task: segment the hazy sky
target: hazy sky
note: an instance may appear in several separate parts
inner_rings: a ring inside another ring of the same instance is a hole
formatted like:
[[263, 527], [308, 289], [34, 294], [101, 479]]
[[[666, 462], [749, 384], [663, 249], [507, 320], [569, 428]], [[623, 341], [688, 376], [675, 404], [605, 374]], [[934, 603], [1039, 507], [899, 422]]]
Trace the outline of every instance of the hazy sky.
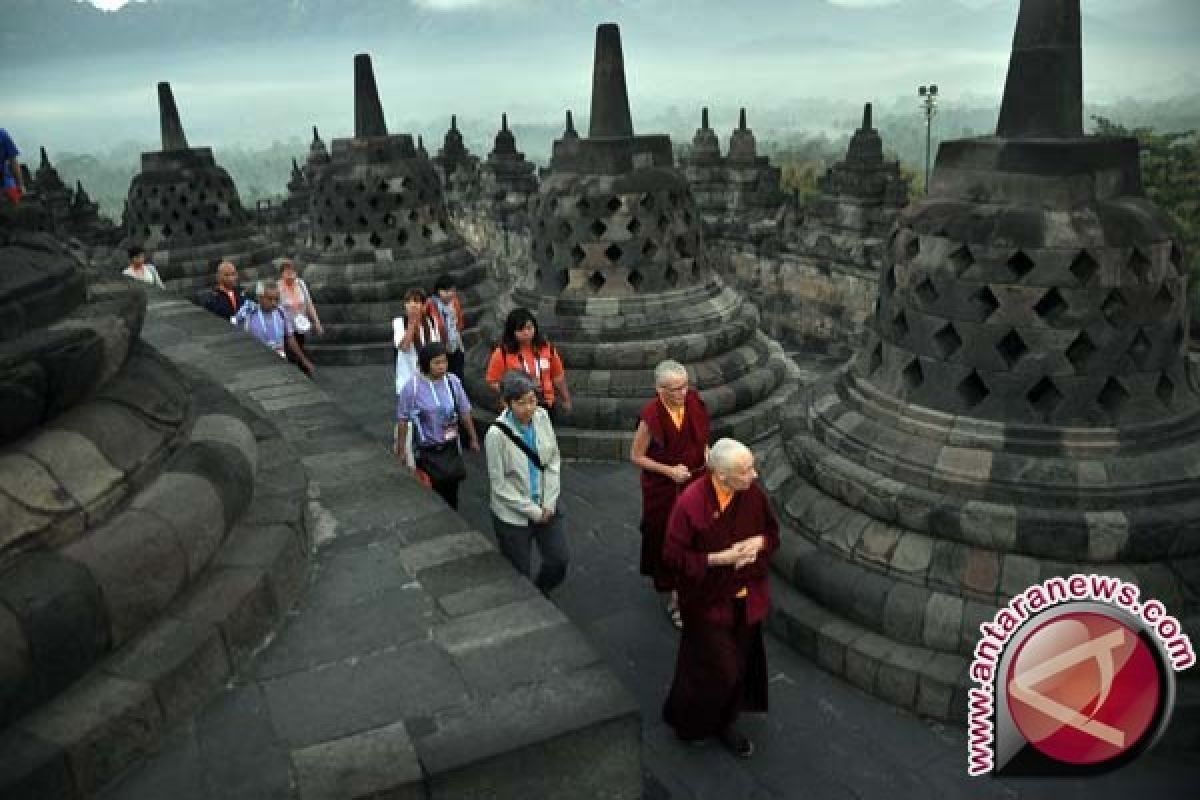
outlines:
[[[443, 130], [451, 112], [475, 122], [467, 137], [490, 141], [502, 110], [516, 124], [555, 124], [566, 107], [587, 114], [594, 23], [620, 21], [636, 127], [676, 112], [691, 120], [705, 103], [713, 107], [714, 124], [727, 125], [741, 104], [748, 107], [752, 127], [836, 131], [864, 100], [916, 113], [915, 86], [938, 82], [945, 105], [987, 106], [996, 102], [1003, 85], [1017, 2], [995, 14], [996, 0], [958, 0], [966, 6], [994, 8], [955, 25], [972, 25], [969, 38], [959, 28], [891, 36], [891, 28], [856, 22], [828, 30], [805, 24], [803, 12], [784, 14], [791, 0], [732, 0], [726, 5], [708, 1], [705, 15], [695, 15], [690, 0], [593, 0], [577, 23], [548, 32], [538, 29], [539, 0], [418, 0], [427, 8], [463, 16], [438, 30], [463, 32], [459, 40], [445, 41], [416, 36], [365, 41], [359, 36], [335, 37], [316, 43], [271, 36], [248, 45], [199, 40], [195, 50], [167, 48], [83, 58], [66, 51], [37, 64], [7, 63], [0, 93], [5, 126], [54, 149], [99, 151], [124, 140], [151, 141], [157, 138], [156, 81], [171, 81], [190, 140], [197, 144], [260, 144], [308, 137], [309, 125], [318, 124], [327, 138], [346, 135], [352, 127], [352, 55], [371, 52], [389, 127], [396, 131]], [[1198, 91], [1200, 59], [1193, 44], [1161, 43], [1196, 28], [1197, 0], [1083, 0], [1085, 99], [1108, 103], [1129, 96], [1169, 97]], [[479, 8], [525, 9], [514, 35], [471, 37], [486, 15]], [[1146, 30], [1136, 31], [1136, 10], [1169, 2], [1183, 21], [1147, 14]], [[883, 0], [834, 0], [842, 6], [893, 5]], [[940, 0], [908, 0], [919, 8], [942, 9]], [[89, 0], [99, 7], [119, 7], [124, 0]]]

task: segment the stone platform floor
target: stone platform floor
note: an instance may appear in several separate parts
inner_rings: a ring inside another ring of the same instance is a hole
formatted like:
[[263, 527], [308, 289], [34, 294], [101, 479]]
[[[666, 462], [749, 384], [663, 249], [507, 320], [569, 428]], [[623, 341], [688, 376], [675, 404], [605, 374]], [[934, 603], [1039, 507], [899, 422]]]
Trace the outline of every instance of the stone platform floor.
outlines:
[[[677, 637], [646, 580], [637, 573], [639, 497], [636, 472], [630, 465], [578, 463], [563, 468], [564, 507], [568, 522], [572, 566], [566, 582], [550, 598], [576, 624], [641, 704], [643, 717], [643, 765], [647, 800], [756, 800], [768, 798], [921, 798], [1052, 798], [1056, 800], [1144, 797], [1189, 798], [1200, 794], [1200, 760], [1153, 753], [1110, 775], [1088, 780], [971, 779], [966, 774], [965, 735], [960, 729], [926, 721], [891, 707], [819, 669], [772, 636], [767, 638], [771, 712], [765, 717], [746, 717], [742, 723], [759, 747], [751, 761], [739, 761], [713, 743], [697, 748], [677, 743], [659, 716], [673, 670]], [[393, 404], [391, 368], [385, 367], [323, 368], [316, 381], [343, 404], [343, 410], [383, 445], [390, 445]], [[460, 514], [475, 528], [490, 535], [485, 468], [481, 455], [469, 454], [469, 478], [462, 488]], [[802, 375], [810, 380], [831, 369], [831, 363], [802, 359]]]

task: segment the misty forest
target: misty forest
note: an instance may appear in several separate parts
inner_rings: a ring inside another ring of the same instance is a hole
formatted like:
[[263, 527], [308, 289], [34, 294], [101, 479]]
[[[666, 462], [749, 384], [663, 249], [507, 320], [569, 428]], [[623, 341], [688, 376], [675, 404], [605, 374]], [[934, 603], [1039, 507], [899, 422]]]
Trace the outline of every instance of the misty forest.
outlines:
[[[246, 207], [283, 200], [293, 157], [302, 159], [315, 124], [327, 138], [345, 135], [352, 122], [349, 62], [353, 52], [372, 52], [380, 75], [388, 124], [438, 146], [453, 114], [471, 152], [486, 153], [504, 111], [526, 157], [543, 166], [569, 106], [585, 126], [590, 27], [608, 18], [621, 23], [634, 61], [629, 88], [639, 130], [669, 133], [684, 156], [704, 104], [711, 109], [714, 130], [725, 140], [744, 105], [762, 153], [783, 170], [783, 187], [802, 202], [817, 191], [817, 179], [844, 154], [865, 102], [875, 102], [875, 122], [890, 158], [898, 159], [916, 195], [923, 191], [926, 124], [915, 87], [938, 82], [941, 102], [930, 130], [934, 154], [941, 139], [991, 134], [995, 126], [1011, 26], [1012, 3], [994, 0], [763, 0], [734, 4], [705, 0], [288, 0], [146, 0], [107, 12], [79, 0], [7, 0], [0, 47], [17, 57], [0, 92], [1, 119], [35, 167], [37, 146], [45, 146], [68, 186], [81, 181], [104, 215], [118, 219], [141, 153], [158, 148], [154, 83], [170, 79], [179, 97], [184, 122], [195, 143], [210, 146], [236, 182]], [[1194, 269], [1200, 269], [1199, 183], [1200, 67], [1193, 45], [1200, 33], [1200, 6], [1190, 0], [1084, 0], [1085, 117], [1091, 132], [1131, 132], [1141, 138], [1148, 191], [1180, 227]]]

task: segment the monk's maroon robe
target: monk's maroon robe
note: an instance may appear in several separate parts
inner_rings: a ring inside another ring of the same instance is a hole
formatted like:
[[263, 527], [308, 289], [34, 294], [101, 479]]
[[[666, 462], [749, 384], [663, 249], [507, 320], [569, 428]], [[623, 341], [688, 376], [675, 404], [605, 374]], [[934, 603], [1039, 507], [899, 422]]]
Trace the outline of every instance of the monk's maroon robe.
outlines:
[[[770, 556], [779, 545], [778, 524], [767, 498], [757, 484], [735, 494], [723, 513], [720, 509], [710, 478], [693, 483], [681, 494], [670, 517], [664, 547], [664, 564], [675, 573], [684, 624], [673, 683], [663, 710], [664, 719], [682, 739], [694, 740], [718, 735], [734, 722], [740, 711], [767, 711], [767, 678], [761, 624], [769, 608], [768, 572]], [[737, 541], [763, 534], [767, 544], [753, 563], [736, 570], [731, 566], [708, 566], [707, 554], [724, 550]], [[736, 597], [743, 588], [747, 591], [744, 599]]]
[[[694, 471], [692, 481], [704, 474], [705, 452], [709, 435], [709, 416], [705, 405], [697, 392], [689, 391], [686, 396], [683, 429], [679, 430], [661, 400], [657, 397], [643, 407], [640, 417], [651, 437], [645, 456], [659, 463], [670, 466], [682, 464]], [[642, 470], [641, 481], [643, 502], [640, 528], [642, 536], [640, 573], [652, 577], [657, 591], [664, 592], [674, 588], [674, 582], [668, 571], [663, 569], [662, 552], [667, 522], [677, 497], [688, 484], [679, 484], [660, 474]]]

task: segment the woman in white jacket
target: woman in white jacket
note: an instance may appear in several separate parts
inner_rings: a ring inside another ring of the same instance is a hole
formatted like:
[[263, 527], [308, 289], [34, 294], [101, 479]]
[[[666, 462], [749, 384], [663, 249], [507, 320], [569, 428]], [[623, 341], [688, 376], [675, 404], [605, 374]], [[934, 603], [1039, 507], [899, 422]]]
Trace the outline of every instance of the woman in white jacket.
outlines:
[[509, 370], [500, 380], [500, 393], [506, 407], [488, 431], [485, 442], [490, 488], [490, 504], [494, 528], [500, 550], [523, 575], [531, 577], [532, 549], [535, 542], [542, 560], [534, 585], [545, 592], [557, 587], [566, 577], [568, 558], [565, 529], [558, 503], [560, 488], [561, 460], [549, 414], [538, 405], [537, 386], [529, 376], [518, 370]]

